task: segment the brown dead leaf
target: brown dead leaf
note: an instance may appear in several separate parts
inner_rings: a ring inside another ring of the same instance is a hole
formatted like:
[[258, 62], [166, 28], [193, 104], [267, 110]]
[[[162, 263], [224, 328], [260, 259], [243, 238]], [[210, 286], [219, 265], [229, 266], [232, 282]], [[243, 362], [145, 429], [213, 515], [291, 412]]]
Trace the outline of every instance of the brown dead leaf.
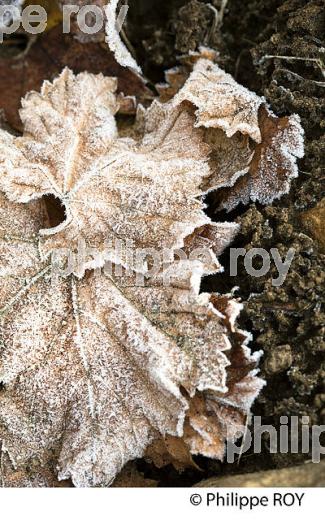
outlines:
[[[113, 76], [118, 78], [118, 91], [126, 96], [130, 96], [145, 104], [151, 99], [152, 95], [142, 79], [131, 71], [119, 65], [114, 58], [113, 54], [104, 46], [98, 43], [90, 43], [82, 44], [69, 34], [62, 34], [62, 28], [60, 24], [38, 38], [31, 47], [27, 55], [17, 59], [0, 57], [0, 80], [1, 84], [0, 97], [0, 109], [4, 110], [7, 121], [15, 129], [21, 132], [22, 126], [19, 114], [21, 100], [30, 90], [39, 90], [44, 80], [51, 80], [55, 77], [67, 66], [76, 73], [87, 71], [95, 74], [102, 73], [106, 76]], [[132, 101], [127, 100], [126, 110], [121, 112], [135, 112], [131, 105]], [[125, 107], [123, 98], [123, 107]]]
[[107, 0], [105, 9], [106, 17], [106, 41], [110, 49], [113, 53], [117, 62], [122, 66], [130, 68], [139, 74], [141, 74], [141, 70], [130, 50], [124, 41], [122, 40], [121, 35], [124, 34], [123, 26], [118, 29], [118, 18], [119, 14], [118, 10], [119, 0]]
[[148, 461], [153, 463], [158, 469], [166, 466], [172, 464], [176, 470], [181, 471], [188, 468], [194, 468], [197, 470], [201, 470], [194, 461], [190, 452], [189, 448], [182, 438], [166, 435], [165, 437], [154, 441], [146, 450], [145, 457]]
[[211, 153], [210, 157], [213, 174], [204, 188], [214, 190], [225, 187], [219, 196], [220, 204], [218, 209], [225, 209], [229, 211], [241, 202], [248, 204], [249, 200], [258, 201], [267, 205], [289, 191], [291, 179], [298, 176], [297, 159], [304, 156], [303, 130], [298, 115], [279, 118], [265, 105], [264, 100], [240, 85], [228, 74], [207, 59], [200, 59], [195, 65], [193, 71], [178, 94], [171, 101], [175, 106], [184, 101], [191, 102], [197, 109], [195, 113], [197, 118], [196, 126], [207, 128], [205, 141], [210, 145]]
[[325, 236], [324, 232], [325, 226], [325, 198], [323, 198], [316, 206], [301, 214], [301, 220], [304, 227], [309, 234], [313, 237], [320, 247], [321, 251], [325, 253]]

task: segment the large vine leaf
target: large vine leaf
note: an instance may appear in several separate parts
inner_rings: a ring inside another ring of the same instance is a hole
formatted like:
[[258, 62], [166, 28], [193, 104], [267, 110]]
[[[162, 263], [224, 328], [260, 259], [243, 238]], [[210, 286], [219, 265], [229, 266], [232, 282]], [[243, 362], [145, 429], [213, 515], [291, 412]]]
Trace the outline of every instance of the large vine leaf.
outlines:
[[[219, 95], [215, 104], [211, 101], [223, 72], [207, 81], [208, 99], [203, 88], [194, 88], [196, 71], [175, 99], [165, 105], [155, 101], [148, 110], [140, 109], [136, 126], [118, 133], [114, 116], [117, 109], [114, 79], [86, 74], [75, 76], [67, 69], [51, 84], [45, 81], [40, 94], [30, 93], [23, 103], [21, 115], [25, 129], [23, 137], [14, 137], [0, 130], [0, 188], [1, 192], [0, 265], [0, 311], [1, 323], [0, 380], [5, 388], [0, 392], [0, 436], [4, 460], [1, 465], [3, 482], [50, 486], [49, 469], [61, 479], [71, 478], [76, 486], [108, 485], [128, 460], [142, 456], [151, 445], [166, 445], [166, 450], [186, 460], [186, 452], [223, 458], [225, 439], [234, 439], [243, 433], [253, 400], [264, 383], [256, 375], [257, 355], [252, 355], [246, 345], [248, 336], [234, 325], [241, 305], [231, 297], [200, 293], [201, 276], [221, 270], [217, 258], [235, 235], [238, 227], [231, 223], [213, 223], [204, 212], [204, 196], [209, 190], [225, 186], [228, 166], [230, 178], [247, 175], [252, 153], [246, 134], [258, 136], [258, 117], [259, 103], [254, 94], [248, 106], [242, 103], [244, 89], [222, 89], [228, 108], [222, 116]], [[59, 276], [52, 269], [50, 254], [60, 248], [76, 249], [82, 240], [97, 251], [69, 276]], [[132, 251], [145, 247], [168, 253], [158, 271], [152, 275], [149, 262], [140, 262], [116, 250], [117, 241], [132, 245]], [[52, 229], [44, 196], [53, 195], [65, 206], [66, 219]], [[210, 116], [205, 117], [205, 102]], [[102, 247], [109, 240], [110, 249]]]

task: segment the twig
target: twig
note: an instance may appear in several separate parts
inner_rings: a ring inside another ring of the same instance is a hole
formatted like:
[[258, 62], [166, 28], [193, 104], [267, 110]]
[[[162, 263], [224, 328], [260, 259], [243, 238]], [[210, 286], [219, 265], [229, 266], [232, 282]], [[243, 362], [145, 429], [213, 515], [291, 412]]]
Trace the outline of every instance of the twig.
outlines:
[[210, 3], [206, 4], [209, 9], [213, 11], [214, 17], [212, 24], [212, 25], [205, 38], [205, 42], [208, 43], [211, 39], [212, 36], [215, 31], [221, 27], [223, 20], [225, 9], [227, 5], [228, 1], [229, 0], [222, 0], [221, 6], [219, 10], [213, 5]]
[[213, 34], [216, 30], [218, 28], [219, 18], [219, 13], [217, 9], [212, 5], [210, 3], [206, 5], [209, 8], [213, 11], [214, 15], [214, 19], [213, 20], [212, 25], [205, 38], [205, 42], [207, 42], [208, 43], [210, 41]]
[[[324, 87], [325, 87], [325, 82], [321, 81], [318, 81], [310, 79], [305, 78], [297, 73], [293, 72], [294, 71], [289, 71], [292, 76], [300, 80], [304, 80], [305, 81], [314, 83], [319, 86]], [[285, 69], [277, 69], [280, 70], [285, 71]]]
[[313, 62], [317, 64], [321, 71], [324, 77], [325, 77], [325, 70], [322, 62], [321, 59], [317, 58], [309, 58], [292, 56], [274, 55], [265, 55], [259, 60], [259, 64], [262, 64], [265, 60], [270, 59], [277, 59], [291, 61], [298, 61]]
[[228, 2], [228, 0], [222, 0], [222, 2], [219, 10], [213, 5], [209, 3], [207, 5], [213, 12], [215, 16], [213, 26], [211, 30], [212, 30], [216, 28], [220, 28], [222, 24], [226, 7]]
[[228, 1], [229, 0], [222, 0], [221, 6], [220, 9], [219, 18], [219, 22], [220, 26], [222, 24], [225, 11]]

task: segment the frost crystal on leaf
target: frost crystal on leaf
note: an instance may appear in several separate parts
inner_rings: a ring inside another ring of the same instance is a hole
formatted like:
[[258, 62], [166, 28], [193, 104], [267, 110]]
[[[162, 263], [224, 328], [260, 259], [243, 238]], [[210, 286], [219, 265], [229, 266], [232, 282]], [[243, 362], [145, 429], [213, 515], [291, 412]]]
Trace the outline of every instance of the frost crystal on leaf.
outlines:
[[[217, 258], [237, 234], [238, 226], [233, 223], [214, 223], [204, 212], [205, 193], [227, 186], [237, 194], [237, 179], [254, 180], [257, 195], [264, 158], [276, 154], [268, 180], [271, 194], [288, 182], [301, 131], [297, 118], [288, 130], [272, 118], [260, 125], [262, 100], [234, 82], [232, 78], [206, 60], [199, 60], [186, 84], [169, 103], [153, 102], [149, 109], [139, 108], [136, 125], [118, 132], [114, 116], [118, 108], [114, 79], [85, 73], [75, 76], [67, 68], [52, 84], [45, 81], [40, 94], [33, 92], [24, 99], [21, 115], [25, 130], [23, 137], [15, 137], [0, 129], [0, 380], [4, 387], [0, 392], [0, 435], [2, 450], [1, 476], [5, 485], [51, 485], [53, 478], [71, 479], [76, 486], [108, 486], [127, 462], [146, 453], [155, 461], [172, 460], [176, 465], [191, 461], [191, 453], [223, 458], [225, 439], [235, 439], [243, 433], [252, 402], [264, 384], [256, 375], [257, 354], [252, 355], [246, 345], [249, 336], [234, 325], [241, 306], [232, 296], [200, 293], [201, 276], [221, 270]], [[58, 248], [76, 249], [80, 240], [96, 252], [67, 277], [51, 276], [51, 253]], [[150, 276], [148, 262], [138, 262], [115, 248], [117, 241], [130, 242], [135, 250], [143, 248], [167, 252], [159, 271]], [[53, 228], [45, 196], [53, 196], [65, 208], [65, 219]], [[276, 142], [278, 125], [287, 140], [284, 164]], [[246, 198], [246, 183], [236, 197]], [[199, 248], [208, 254], [191, 256]], [[139, 272], [143, 274], [143, 284], [136, 282]], [[186, 259], [179, 255], [180, 247]]]

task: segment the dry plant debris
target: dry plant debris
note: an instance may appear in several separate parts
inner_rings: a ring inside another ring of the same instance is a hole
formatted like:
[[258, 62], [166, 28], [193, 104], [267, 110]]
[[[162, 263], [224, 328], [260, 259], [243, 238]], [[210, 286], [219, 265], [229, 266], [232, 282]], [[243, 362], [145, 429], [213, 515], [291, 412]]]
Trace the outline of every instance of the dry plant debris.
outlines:
[[[144, 455], [148, 447], [153, 460], [172, 460], [189, 461], [192, 453], [223, 459], [225, 440], [237, 438], [244, 432], [252, 402], [263, 385], [256, 369], [259, 353], [252, 355], [247, 345], [248, 333], [237, 329], [235, 322], [242, 305], [230, 295], [199, 293], [202, 276], [222, 269], [217, 259], [239, 229], [235, 223], [213, 223], [205, 213], [204, 197], [208, 191], [229, 187], [222, 205], [227, 208], [250, 198], [270, 201], [287, 191], [290, 179], [296, 175], [295, 159], [303, 154], [302, 131], [297, 116], [279, 119], [270, 112], [263, 100], [241, 86], [211, 61], [199, 60], [185, 84], [173, 99], [165, 104], [155, 100], [148, 109], [139, 107], [136, 124], [118, 134], [115, 118], [118, 109], [115, 78], [85, 73], [75, 75], [66, 68], [53, 83], [45, 81], [40, 93], [32, 92], [24, 98], [20, 114], [25, 130], [21, 138], [0, 129], [0, 315], [1, 319], [0, 354], [0, 435], [2, 450], [1, 475], [4, 485], [15, 480], [16, 485], [51, 485], [52, 478], [71, 479], [75, 486], [108, 486], [128, 461]], [[81, 240], [93, 251], [69, 277], [52, 277], [51, 256], [58, 248], [76, 249]], [[133, 250], [144, 248], [167, 252], [159, 272], [151, 276], [149, 262], [138, 262], [113, 246], [132, 242]], [[64, 206], [66, 218], [53, 228], [44, 199], [51, 194]], [[189, 253], [202, 245], [208, 254], [194, 260]], [[177, 251], [181, 247], [188, 259], [180, 259]], [[137, 274], [143, 273], [143, 285], [137, 283]], [[163, 283], [166, 271], [171, 279], [168, 285]], [[111, 243], [109, 252], [103, 248], [104, 241]], [[48, 476], [48, 467], [53, 467], [53, 476]]]
[[114, 54], [117, 61], [119, 63], [123, 66], [128, 67], [141, 74], [141, 69], [132, 55], [126, 44], [122, 41], [121, 34], [122, 29], [118, 23], [118, 17], [119, 13], [117, 11], [119, 3], [119, 0], [110, 0], [105, 8], [106, 17], [107, 21], [106, 26], [106, 40], [110, 49]]
[[152, 94], [147, 87], [144, 80], [134, 72], [118, 64], [106, 44], [102, 45], [95, 42], [82, 43], [69, 34], [62, 35], [62, 28], [59, 24], [44, 34], [40, 35], [36, 44], [31, 46], [27, 54], [13, 59], [0, 55], [0, 80], [1, 84], [0, 97], [0, 106], [4, 111], [6, 119], [15, 130], [22, 131], [22, 123], [18, 113], [21, 106], [21, 99], [31, 90], [39, 90], [44, 80], [53, 80], [67, 65], [75, 74], [85, 71], [95, 74], [102, 73], [107, 76], [118, 77], [118, 92], [126, 96], [132, 96], [143, 103], [148, 103], [152, 98]]

